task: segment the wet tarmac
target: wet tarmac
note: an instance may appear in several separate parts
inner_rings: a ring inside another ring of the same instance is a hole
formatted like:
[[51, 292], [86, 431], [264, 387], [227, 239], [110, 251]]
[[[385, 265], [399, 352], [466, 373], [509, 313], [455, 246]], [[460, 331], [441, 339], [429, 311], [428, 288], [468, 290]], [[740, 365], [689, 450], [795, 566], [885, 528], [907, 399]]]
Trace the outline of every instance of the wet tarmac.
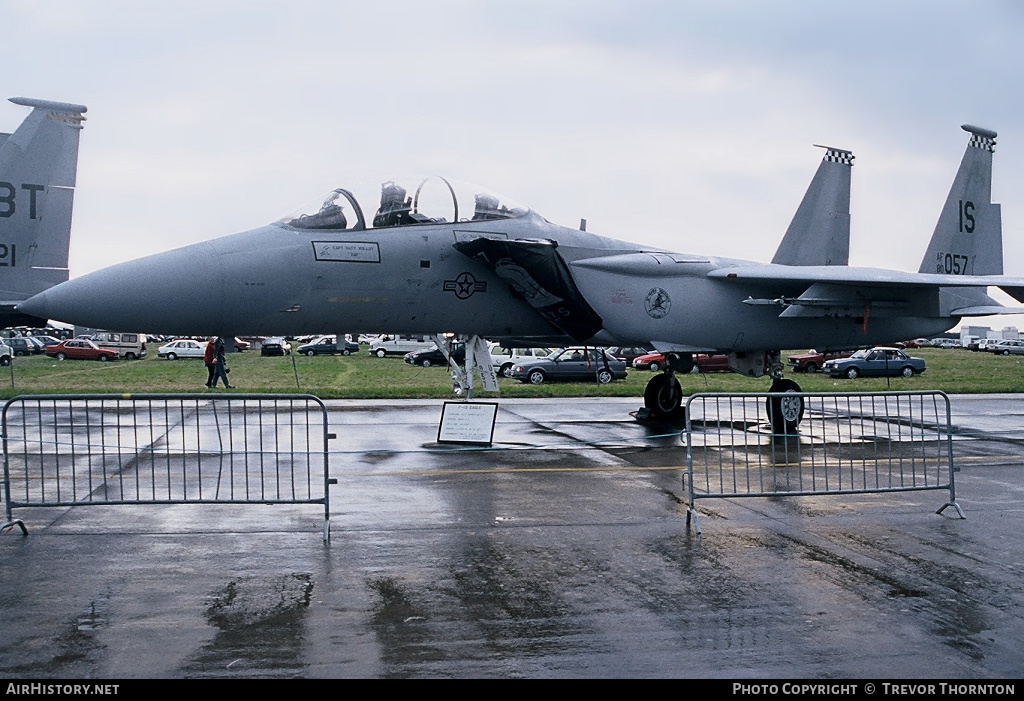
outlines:
[[329, 402], [332, 441], [331, 543], [322, 542], [322, 506], [191, 505], [18, 508], [31, 533], [0, 535], [0, 676], [28, 678], [435, 677], [930, 678], [942, 680], [1021, 677], [1024, 664], [1024, 396], [953, 396], [957, 498], [967, 518], [934, 514], [947, 495], [942, 492], [701, 500], [702, 536], [686, 526], [681, 474], [686, 451], [674, 431], [639, 425], [628, 416], [637, 400], [500, 400], [493, 451], [436, 444], [441, 401]]

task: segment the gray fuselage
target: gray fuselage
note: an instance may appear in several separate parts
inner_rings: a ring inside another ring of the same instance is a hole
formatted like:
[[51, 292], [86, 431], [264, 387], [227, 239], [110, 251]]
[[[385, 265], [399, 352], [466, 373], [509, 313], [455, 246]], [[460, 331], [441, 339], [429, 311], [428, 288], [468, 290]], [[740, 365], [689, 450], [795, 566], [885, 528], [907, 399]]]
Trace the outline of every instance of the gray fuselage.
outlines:
[[668, 253], [551, 224], [533, 212], [513, 219], [326, 231], [298, 228], [279, 223], [120, 264], [72, 280], [40, 294], [24, 305], [34, 314], [95, 328], [195, 335], [290, 335], [327, 332], [455, 333], [493, 338], [553, 337], [561, 334], [503, 280], [453, 248], [453, 243], [481, 237], [554, 241], [583, 297], [603, 319], [603, 330], [588, 342], [626, 345], [652, 342], [679, 350], [751, 351], [811, 347], [853, 347], [942, 332], [957, 321], [937, 314], [938, 305], [922, 299], [897, 314], [878, 314], [866, 320], [855, 316], [780, 318], [780, 306], [743, 304], [750, 297], [799, 295], [805, 287], [725, 282], [707, 277], [708, 271], [750, 262], [731, 259], [673, 255], [671, 264], [656, 274], [611, 272], [572, 265], [576, 261], [647, 251], [656, 258]]

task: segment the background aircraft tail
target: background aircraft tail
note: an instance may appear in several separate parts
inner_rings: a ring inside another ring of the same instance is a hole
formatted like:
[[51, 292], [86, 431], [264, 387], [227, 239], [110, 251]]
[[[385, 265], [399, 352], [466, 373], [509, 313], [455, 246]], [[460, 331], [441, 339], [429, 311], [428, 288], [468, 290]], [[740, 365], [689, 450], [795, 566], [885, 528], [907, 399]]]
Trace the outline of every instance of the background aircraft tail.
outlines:
[[996, 132], [964, 124], [963, 129], [972, 135], [940, 215], [919, 272], [961, 275], [1001, 275], [1003, 271], [1001, 221], [1000, 205], [991, 203], [992, 158], [994, 151]]
[[826, 149], [826, 153], [807, 190], [790, 225], [771, 262], [775, 264], [807, 266], [816, 265], [847, 265], [849, 258], [850, 224], [850, 196], [852, 164], [854, 157], [851, 152], [831, 147], [818, 146]]
[[0, 326], [36, 323], [40, 320], [15, 313], [15, 303], [68, 279], [68, 252], [80, 133], [86, 106], [28, 98], [16, 98], [10, 102], [34, 108], [14, 134], [0, 134]]

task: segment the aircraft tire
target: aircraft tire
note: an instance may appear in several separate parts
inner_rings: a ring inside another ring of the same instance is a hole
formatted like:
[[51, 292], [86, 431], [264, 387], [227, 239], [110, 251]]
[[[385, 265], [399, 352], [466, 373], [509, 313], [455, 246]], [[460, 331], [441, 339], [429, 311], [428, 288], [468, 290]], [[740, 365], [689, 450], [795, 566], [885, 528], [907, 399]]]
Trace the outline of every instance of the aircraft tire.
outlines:
[[657, 375], [648, 382], [644, 392], [644, 400], [645, 406], [655, 418], [667, 418], [679, 412], [682, 402], [682, 391], [678, 380], [664, 373]]
[[[772, 429], [773, 434], [791, 435], [796, 433], [804, 412], [804, 399], [800, 397], [787, 398], [781, 397], [768, 397], [766, 401], [766, 414]], [[802, 391], [795, 381], [787, 379], [780, 379], [773, 382], [769, 391], [774, 393], [779, 392], [791, 392], [798, 393]]]

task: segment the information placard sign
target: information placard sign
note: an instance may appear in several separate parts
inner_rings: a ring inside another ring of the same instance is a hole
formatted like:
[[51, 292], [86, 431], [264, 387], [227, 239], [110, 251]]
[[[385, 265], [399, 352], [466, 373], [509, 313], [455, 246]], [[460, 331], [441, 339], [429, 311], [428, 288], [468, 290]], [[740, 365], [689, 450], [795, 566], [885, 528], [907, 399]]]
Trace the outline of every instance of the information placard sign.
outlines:
[[439, 427], [437, 443], [477, 444], [490, 445], [492, 440], [498, 404], [490, 402], [464, 402], [446, 401], [444, 403]]

